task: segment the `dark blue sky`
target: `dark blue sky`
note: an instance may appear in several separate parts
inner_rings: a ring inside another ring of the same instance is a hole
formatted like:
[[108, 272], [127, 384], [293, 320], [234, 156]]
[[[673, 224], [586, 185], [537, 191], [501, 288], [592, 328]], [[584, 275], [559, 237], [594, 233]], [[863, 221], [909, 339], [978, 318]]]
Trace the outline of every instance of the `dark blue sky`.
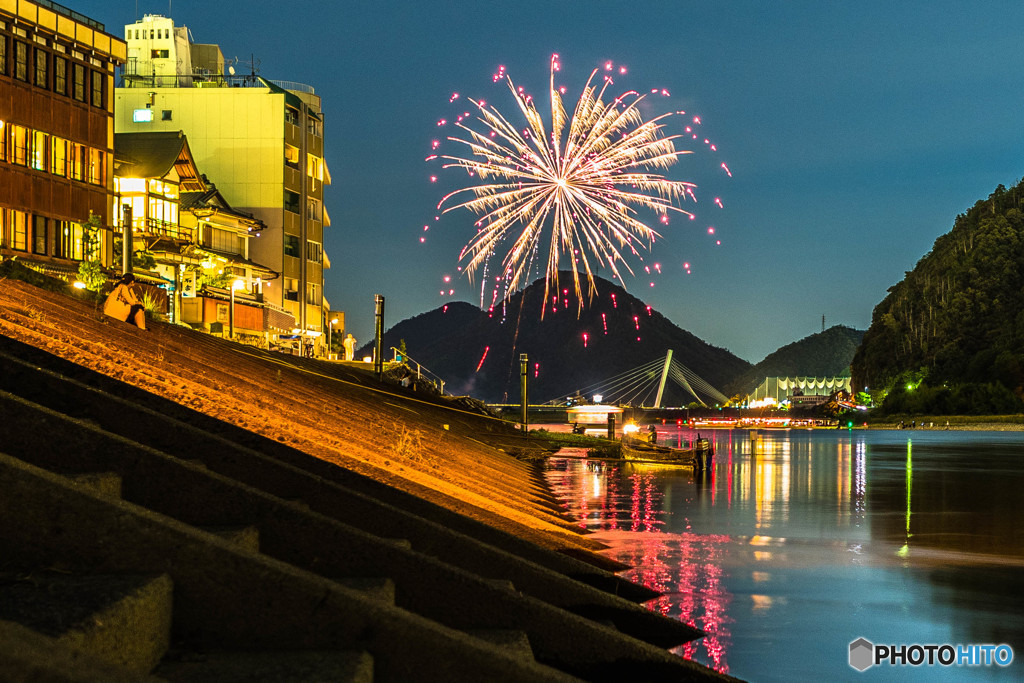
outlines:
[[[387, 326], [441, 305], [442, 275], [455, 274], [460, 248], [473, 234], [472, 215], [451, 213], [431, 228], [425, 245], [418, 240], [434, 216], [440, 188], [427, 180], [438, 169], [424, 162], [439, 119], [456, 112], [447, 100], [453, 91], [486, 99], [511, 116], [513, 101], [490, 80], [498, 65], [539, 98], [546, 87], [550, 54], [560, 53], [569, 100], [573, 102], [591, 70], [609, 59], [630, 69], [615, 85], [621, 89], [666, 88], [669, 100], [651, 99], [650, 113], [680, 109], [702, 116], [701, 134], [718, 145], [714, 156], [699, 143], [668, 175], [698, 182], [697, 221], [674, 220], [626, 287], [683, 328], [754, 363], [779, 347], [820, 330], [821, 322], [867, 328], [873, 307], [952, 225], [954, 218], [1001, 183], [1010, 186], [1024, 175], [1022, 3], [927, 2], [895, 3], [608, 1], [327, 2], [67, 0], [63, 3], [105, 24], [115, 35], [144, 12], [171, 16], [200, 42], [220, 43], [226, 58], [255, 56], [265, 77], [309, 83], [323, 99], [327, 161], [334, 179], [326, 198], [332, 224], [325, 245], [332, 262], [325, 293], [334, 308], [346, 310], [349, 330], [363, 343], [372, 335], [374, 293], [387, 296]], [[457, 298], [479, 303], [479, 288], [457, 280]], [[642, 267], [656, 261], [663, 267], [653, 289]], [[725, 160], [735, 176], [727, 180], [716, 168]], [[720, 247], [704, 230], [714, 224]]]

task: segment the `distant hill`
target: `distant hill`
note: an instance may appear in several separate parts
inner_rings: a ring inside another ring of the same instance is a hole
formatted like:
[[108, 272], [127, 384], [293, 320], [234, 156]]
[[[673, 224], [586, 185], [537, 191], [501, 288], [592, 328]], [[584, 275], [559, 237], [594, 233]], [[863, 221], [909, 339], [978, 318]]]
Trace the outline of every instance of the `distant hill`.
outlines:
[[[750, 364], [724, 349], [710, 345], [676, 325], [619, 286], [597, 277], [598, 295], [579, 312], [576, 299], [571, 290], [571, 274], [562, 273], [563, 290], [556, 303], [550, 300], [543, 320], [540, 315], [544, 284], [539, 280], [488, 311], [459, 301], [398, 323], [384, 334], [383, 347], [398, 347], [404, 339], [408, 355], [447, 381], [446, 389], [458, 394], [466, 394], [491, 402], [519, 402], [520, 353], [529, 355], [531, 402], [539, 403], [575, 392], [648, 363], [664, 358], [668, 349], [674, 350], [674, 359], [720, 390], [750, 368]], [[695, 400], [681, 389], [669, 388], [662, 404], [683, 405]], [[639, 395], [634, 402], [643, 403], [645, 399]]]
[[795, 377], [810, 376], [821, 377], [849, 375], [851, 362], [865, 332], [838, 324], [822, 332], [813, 334], [776, 350], [728, 385], [726, 393], [731, 397], [736, 394], [746, 395], [752, 391], [767, 377]]
[[[1024, 181], [1009, 189], [999, 185], [991, 195], [957, 217], [950, 232], [937, 238], [932, 248], [874, 309], [872, 322], [852, 363], [855, 386], [869, 386], [873, 389], [894, 388], [898, 394], [908, 382], [914, 387], [921, 380], [938, 392], [930, 401], [932, 405], [902, 406], [908, 412], [916, 409], [952, 412], [986, 410], [992, 412], [1019, 411], [1021, 402], [981, 400], [978, 385], [996, 387], [1019, 398], [1024, 394], [1024, 200]], [[956, 385], [976, 387], [960, 402]]]

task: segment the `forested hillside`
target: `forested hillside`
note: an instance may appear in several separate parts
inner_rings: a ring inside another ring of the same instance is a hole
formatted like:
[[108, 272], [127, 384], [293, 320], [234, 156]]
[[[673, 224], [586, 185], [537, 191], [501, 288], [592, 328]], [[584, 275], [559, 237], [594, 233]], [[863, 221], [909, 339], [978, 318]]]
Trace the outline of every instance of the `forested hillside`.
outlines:
[[[874, 310], [872, 322], [852, 363], [855, 387], [892, 388], [887, 408], [910, 412], [1009, 412], [1022, 410], [1020, 398], [1024, 392], [1024, 279], [1021, 268], [1024, 257], [1024, 180], [1009, 190], [1001, 185], [987, 198], [956, 218], [952, 231], [938, 238], [933, 247]], [[907, 395], [919, 390], [917, 398]]]

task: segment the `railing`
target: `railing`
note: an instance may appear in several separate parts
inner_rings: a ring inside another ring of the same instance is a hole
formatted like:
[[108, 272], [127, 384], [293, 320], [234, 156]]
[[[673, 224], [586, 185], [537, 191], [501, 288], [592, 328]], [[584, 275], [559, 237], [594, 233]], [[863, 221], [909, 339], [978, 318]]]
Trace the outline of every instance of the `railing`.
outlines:
[[32, 0], [36, 4], [50, 9], [59, 14], [66, 16], [100, 31], [105, 32], [105, 28], [104, 24], [100, 23], [66, 7], [50, 0]]
[[138, 88], [142, 87], [193, 88], [266, 87], [262, 78], [257, 75], [230, 75], [197, 73], [190, 75], [162, 75], [137, 73], [135, 62], [131, 62], [124, 67], [121, 86]]
[[286, 90], [302, 92], [315, 95], [315, 92], [313, 86], [301, 83], [290, 81], [267, 79], [272, 83]]
[[432, 382], [438, 387], [440, 395], [445, 395], [444, 385], [445, 381], [437, 375], [424, 367], [419, 363], [395, 347], [390, 347], [394, 354], [395, 362], [414, 366], [414, 370], [417, 380], [425, 377]]

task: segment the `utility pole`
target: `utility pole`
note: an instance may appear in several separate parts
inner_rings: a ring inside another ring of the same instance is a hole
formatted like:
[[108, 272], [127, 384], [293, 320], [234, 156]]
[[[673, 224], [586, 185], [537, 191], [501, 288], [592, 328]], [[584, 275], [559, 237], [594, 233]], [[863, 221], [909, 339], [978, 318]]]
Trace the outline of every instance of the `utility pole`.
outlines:
[[825, 316], [823, 313], [822, 318], [822, 332], [826, 331], [825, 330]]

